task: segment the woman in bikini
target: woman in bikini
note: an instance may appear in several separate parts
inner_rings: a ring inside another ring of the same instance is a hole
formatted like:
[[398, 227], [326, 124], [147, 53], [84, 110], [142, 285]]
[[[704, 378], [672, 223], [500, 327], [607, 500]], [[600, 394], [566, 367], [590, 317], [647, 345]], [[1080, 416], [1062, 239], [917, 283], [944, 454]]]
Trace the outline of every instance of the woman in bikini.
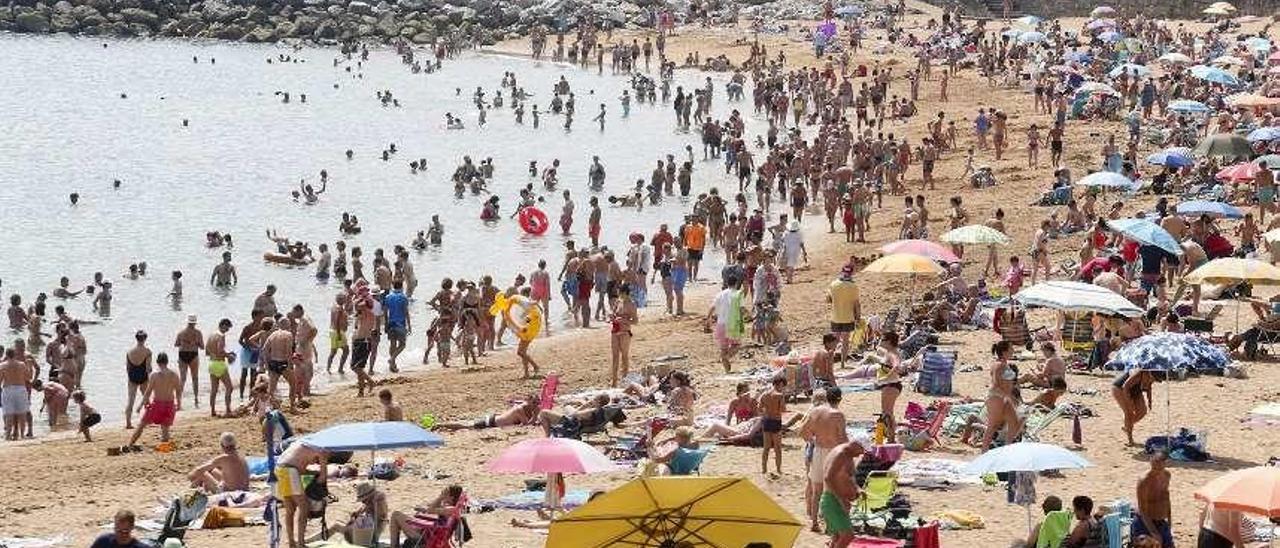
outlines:
[[1008, 341], [999, 341], [992, 346], [992, 352], [996, 359], [996, 364], [990, 369], [991, 385], [985, 403], [985, 408], [987, 415], [986, 426], [981, 446], [984, 452], [989, 448], [998, 428], [1004, 426], [1006, 443], [1011, 442], [1018, 428], [1017, 407], [1013, 392], [1018, 375], [1017, 368], [1009, 362], [1013, 352], [1013, 346]]
[[879, 351], [880, 364], [877, 370], [876, 389], [880, 391], [881, 413], [885, 426], [885, 430], [888, 443], [894, 443], [896, 424], [894, 408], [897, 400], [903, 389], [901, 374], [907, 369], [903, 363], [898, 347], [899, 339], [897, 332], [890, 331], [883, 335]]
[[731, 425], [736, 421], [741, 424], [758, 415], [758, 403], [754, 395], [751, 393], [749, 383], [741, 382], [736, 385], [736, 395], [734, 399], [730, 401], [726, 415], [726, 425]]
[[1133, 434], [1133, 426], [1145, 417], [1152, 403], [1152, 385], [1159, 380], [1153, 373], [1141, 370], [1133, 371], [1126, 370], [1113, 381], [1111, 388], [1111, 393], [1124, 414], [1124, 422], [1122, 429], [1125, 433], [1129, 445], [1135, 445]]
[[625, 378], [629, 372], [630, 362], [630, 350], [632, 335], [631, 327], [637, 320], [637, 314], [635, 302], [630, 298], [631, 288], [628, 284], [621, 284], [619, 289], [620, 297], [620, 303], [618, 309], [611, 318], [611, 387], [617, 387], [619, 378]]

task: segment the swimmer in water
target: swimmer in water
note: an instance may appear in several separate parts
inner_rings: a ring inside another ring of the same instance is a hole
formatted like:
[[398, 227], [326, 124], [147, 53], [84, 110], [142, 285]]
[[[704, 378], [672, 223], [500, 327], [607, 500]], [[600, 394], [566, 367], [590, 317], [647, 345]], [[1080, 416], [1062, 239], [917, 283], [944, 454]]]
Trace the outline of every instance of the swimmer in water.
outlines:
[[[432, 215], [431, 225], [429, 227], [427, 231], [427, 239], [431, 245], [437, 246], [441, 245], [444, 229], [438, 215]], [[493, 200], [497, 200], [495, 196]]]
[[70, 283], [69, 278], [64, 276], [60, 278], [59, 285], [52, 293], [54, 297], [62, 299], [74, 298], [85, 290], [71, 291], [69, 289], [69, 285]]
[[211, 274], [210, 280], [210, 284], [220, 288], [226, 288], [238, 284], [238, 279], [235, 267], [231, 264], [232, 256], [230, 252], [224, 252], [222, 255], [222, 262], [215, 266]]

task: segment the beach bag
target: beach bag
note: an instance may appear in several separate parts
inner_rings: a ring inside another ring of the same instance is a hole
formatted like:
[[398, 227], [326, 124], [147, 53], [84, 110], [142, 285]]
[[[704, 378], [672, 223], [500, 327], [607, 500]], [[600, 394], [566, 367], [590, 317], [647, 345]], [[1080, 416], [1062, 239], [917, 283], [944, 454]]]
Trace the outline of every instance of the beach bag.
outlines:
[[202, 529], [213, 529], [233, 527], [242, 527], [246, 525], [244, 512], [241, 510], [218, 506], [214, 506], [207, 511], [201, 526]]
[[950, 396], [952, 392], [952, 383], [956, 358], [954, 353], [937, 352], [930, 348], [925, 350], [920, 371], [916, 383], [916, 391], [923, 394], [938, 396]]

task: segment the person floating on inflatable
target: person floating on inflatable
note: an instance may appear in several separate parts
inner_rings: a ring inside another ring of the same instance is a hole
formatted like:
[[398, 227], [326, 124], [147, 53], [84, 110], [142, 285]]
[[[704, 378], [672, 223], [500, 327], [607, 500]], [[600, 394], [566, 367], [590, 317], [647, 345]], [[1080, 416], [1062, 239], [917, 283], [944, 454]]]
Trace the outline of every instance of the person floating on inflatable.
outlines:
[[522, 229], [527, 233], [533, 235], [543, 235], [549, 227], [549, 222], [545, 213], [536, 207], [529, 206], [521, 209], [518, 216], [518, 222]]
[[503, 294], [499, 293], [489, 311], [491, 315], [502, 318], [506, 326], [516, 334], [519, 340], [517, 354], [521, 359], [524, 372], [524, 378], [531, 378], [531, 374], [538, 374], [538, 365], [528, 353], [529, 344], [537, 337], [542, 328], [543, 316], [541, 308], [529, 296], [529, 287], [524, 287], [519, 294], [508, 297]]

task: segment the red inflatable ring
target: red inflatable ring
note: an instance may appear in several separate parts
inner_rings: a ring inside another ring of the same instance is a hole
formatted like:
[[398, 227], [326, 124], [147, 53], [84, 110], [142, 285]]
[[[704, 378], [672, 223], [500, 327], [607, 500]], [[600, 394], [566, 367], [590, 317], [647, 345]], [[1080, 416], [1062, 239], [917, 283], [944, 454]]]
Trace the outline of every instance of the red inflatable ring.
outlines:
[[541, 235], [545, 233], [549, 227], [548, 219], [545, 213], [534, 207], [530, 206], [522, 209], [518, 216], [518, 221], [522, 229], [527, 233], [534, 235]]

